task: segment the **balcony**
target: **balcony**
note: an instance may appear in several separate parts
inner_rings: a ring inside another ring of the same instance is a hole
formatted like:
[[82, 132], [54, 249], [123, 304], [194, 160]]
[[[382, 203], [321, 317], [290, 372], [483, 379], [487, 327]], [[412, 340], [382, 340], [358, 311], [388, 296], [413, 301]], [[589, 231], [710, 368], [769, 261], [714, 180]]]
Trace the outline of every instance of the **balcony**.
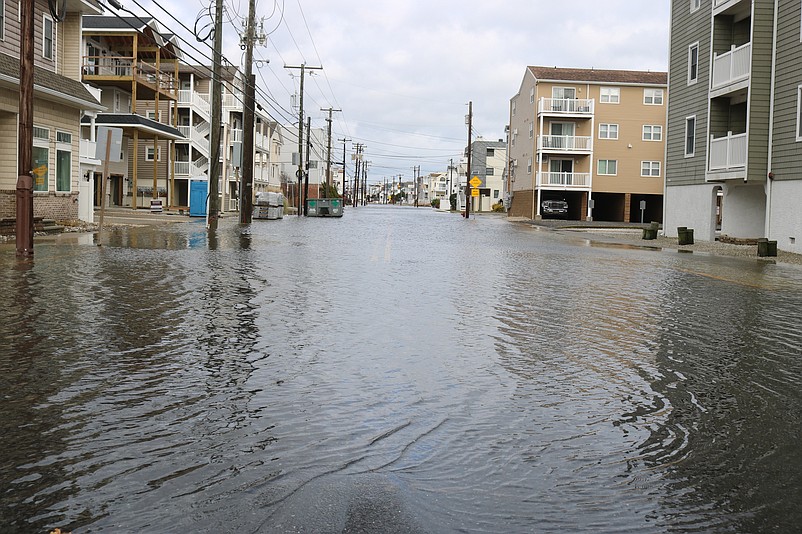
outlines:
[[178, 101], [179, 105], [188, 106], [192, 107], [195, 110], [208, 121], [211, 113], [211, 106], [208, 97], [192, 90], [179, 90], [178, 95]]
[[730, 11], [736, 9], [740, 9], [744, 10], [749, 8], [752, 0], [713, 0], [713, 14], [714, 16], [726, 11]]
[[85, 139], [80, 139], [80, 161], [89, 164], [100, 164], [100, 160], [96, 160], [96, 142]]
[[190, 165], [191, 165], [189, 161], [175, 161], [174, 163], [175, 175], [180, 176], [190, 176]]
[[592, 138], [588, 136], [573, 136], [551, 135], [542, 135], [538, 137], [538, 151], [557, 153], [590, 153], [592, 150]]
[[747, 43], [738, 47], [733, 45], [730, 51], [720, 54], [714, 54], [712, 75], [711, 80], [711, 93], [717, 93], [710, 96], [719, 96], [730, 90], [736, 89], [740, 89], [749, 79], [751, 71], [751, 43]]
[[594, 112], [594, 99], [568, 99], [540, 98], [538, 105], [538, 114], [565, 116], [584, 117], [591, 118]]
[[747, 134], [745, 133], [734, 135], [729, 131], [726, 137], [715, 138], [711, 135], [709, 171], [721, 171], [742, 170], [746, 167], [747, 153]]
[[543, 188], [574, 189], [586, 189], [590, 187], [591, 179], [589, 173], [553, 172], [542, 172], [538, 174], [538, 184]]
[[153, 99], [156, 93], [171, 98], [177, 98], [177, 80], [173, 73], [160, 69], [155, 63], [139, 60], [132, 56], [83, 56], [82, 70], [83, 74], [83, 83], [92, 82], [100, 86], [111, 85], [128, 89], [128, 84], [134, 82], [141, 86], [138, 90], [139, 96], [144, 99]]

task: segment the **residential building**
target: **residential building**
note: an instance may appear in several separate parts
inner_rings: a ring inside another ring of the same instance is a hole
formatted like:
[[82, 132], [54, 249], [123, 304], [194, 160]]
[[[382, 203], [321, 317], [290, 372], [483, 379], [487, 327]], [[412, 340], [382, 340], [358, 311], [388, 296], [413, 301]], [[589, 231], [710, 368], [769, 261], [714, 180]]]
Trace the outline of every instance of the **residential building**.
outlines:
[[544, 217], [541, 208], [544, 201], [565, 200], [569, 207], [567, 218], [577, 220], [594, 219], [612, 221], [661, 221], [663, 209], [662, 202], [665, 148], [664, 139], [667, 93], [667, 73], [660, 72], [561, 68], [530, 66], [526, 71], [518, 92], [510, 101], [510, 118], [508, 135], [510, 215], [537, 219]]
[[668, 111], [668, 133], [665, 232], [671, 236], [677, 235], [677, 227], [694, 228], [696, 240], [714, 240], [719, 233], [735, 238], [750, 239], [766, 237], [777, 241], [780, 249], [802, 254], [802, 219], [797, 201], [802, 197], [802, 82], [798, 74], [802, 64], [802, 11], [798, 0], [677, 0], [671, 2], [671, 48], [669, 71], [672, 96]]
[[[272, 172], [278, 173], [282, 191], [290, 205], [297, 205], [298, 180], [297, 176], [298, 164], [298, 131], [297, 126], [277, 125], [274, 137], [278, 136], [284, 141], [283, 149], [277, 155], [273, 163], [276, 167]], [[326, 128], [317, 128], [311, 128], [311, 141], [310, 143], [305, 130], [303, 135], [304, 143], [304, 167], [308, 156], [309, 166], [307, 171], [309, 172], [307, 198], [319, 198], [319, 185], [325, 181], [327, 136]], [[307, 152], [309, 146], [311, 146], [311, 151]], [[334, 158], [334, 149], [332, 153]]]
[[[85, 116], [82, 120], [85, 138], [95, 142], [96, 127], [103, 126], [121, 129], [123, 134], [122, 152], [109, 163], [105, 205], [150, 207], [151, 200], [160, 201], [163, 206], [174, 206], [188, 196], [175, 179], [175, 141], [185, 138], [177, 128], [178, 75], [181, 55], [175, 36], [164, 33], [156, 19], [148, 17], [87, 16], [83, 20], [82, 46], [83, 50], [82, 71], [83, 81], [102, 89], [101, 101], [107, 110], [94, 116]], [[95, 205], [101, 206], [101, 174], [94, 172]]]
[[492, 205], [498, 203], [503, 200], [505, 183], [505, 172], [507, 165], [507, 142], [503, 140], [493, 141], [486, 141], [480, 137], [471, 143], [471, 176], [479, 179], [482, 183], [478, 186], [479, 192], [479, 197], [471, 197], [471, 212], [483, 212], [492, 210]]
[[[79, 48], [82, 16], [101, 13], [100, 3], [94, 0], [67, 1], [64, 19], [58, 22], [50, 12], [48, 0], [34, 0], [34, 100], [32, 161], [34, 184], [33, 203], [34, 217], [61, 220], [75, 220], [81, 215], [80, 200], [89, 197], [89, 189], [81, 171], [82, 155], [89, 161], [94, 155], [92, 146], [81, 143], [80, 122], [82, 113], [103, 110], [95, 94], [81, 83], [80, 56]], [[0, 218], [16, 218], [16, 186], [18, 175], [18, 120], [20, 93], [20, 3], [16, 0], [0, 0], [0, 135], [0, 147], [8, 164], [0, 166]]]

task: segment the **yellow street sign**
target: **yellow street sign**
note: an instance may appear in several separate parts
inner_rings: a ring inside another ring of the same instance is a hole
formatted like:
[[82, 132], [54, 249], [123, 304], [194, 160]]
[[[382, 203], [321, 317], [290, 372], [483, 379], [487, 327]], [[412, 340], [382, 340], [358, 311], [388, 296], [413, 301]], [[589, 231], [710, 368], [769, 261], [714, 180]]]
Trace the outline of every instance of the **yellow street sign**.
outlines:
[[471, 191], [471, 196], [474, 197], [479, 197], [480, 195], [480, 190], [476, 188], [472, 188]]
[[[482, 182], [477, 176], [474, 176], [469, 182], [470, 185], [475, 188], [480, 186]], [[478, 195], [474, 195], [472, 196], [476, 196]]]

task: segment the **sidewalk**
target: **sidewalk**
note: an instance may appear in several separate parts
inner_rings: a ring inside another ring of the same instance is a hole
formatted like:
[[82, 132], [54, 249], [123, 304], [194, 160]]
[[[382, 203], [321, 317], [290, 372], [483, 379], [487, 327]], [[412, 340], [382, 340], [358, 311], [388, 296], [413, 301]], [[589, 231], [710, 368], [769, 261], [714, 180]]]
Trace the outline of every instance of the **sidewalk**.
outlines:
[[722, 256], [749, 258], [757, 260], [802, 265], [802, 255], [779, 250], [777, 257], [758, 257], [756, 245], [745, 245], [725, 243], [718, 241], [702, 241], [695, 239], [694, 245], [678, 245], [677, 238], [666, 237], [660, 232], [655, 240], [642, 240], [642, 230], [649, 224], [594, 221], [573, 221], [554, 219], [546, 219], [538, 221], [533, 221], [523, 218], [511, 218], [510, 220], [527, 223], [531, 225], [561, 233], [582, 236], [592, 241], [598, 242], [615, 243], [636, 246], [703, 253]]

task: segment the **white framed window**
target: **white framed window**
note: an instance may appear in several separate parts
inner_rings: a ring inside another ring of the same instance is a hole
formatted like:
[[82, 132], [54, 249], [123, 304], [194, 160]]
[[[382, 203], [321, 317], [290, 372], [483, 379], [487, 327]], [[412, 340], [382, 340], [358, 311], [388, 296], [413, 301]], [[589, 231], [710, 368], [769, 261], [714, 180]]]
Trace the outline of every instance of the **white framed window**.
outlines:
[[796, 141], [798, 142], [802, 141], [802, 85], [799, 85], [797, 91], [798, 95], [797, 102], [797, 116]]
[[701, 0], [690, 0], [690, 12], [692, 13], [696, 11], [700, 8], [701, 4]]
[[[685, 124], [685, 146], [684, 157], [693, 157], [695, 154], [695, 143], [696, 115], [692, 116], [686, 117]], [[799, 136], [797, 140], [800, 140]]]
[[6, 16], [5, 3], [3, 0], [0, 4], [0, 40], [5, 40], [5, 20]]
[[643, 125], [642, 140], [647, 141], [662, 141], [662, 125]]
[[601, 87], [600, 92], [600, 103], [607, 103], [616, 104], [620, 103], [620, 88], [616, 87]]
[[597, 166], [597, 175], [617, 175], [617, 160], [605, 160], [599, 159]]
[[534, 127], [533, 123], [530, 123], [529, 126], [529, 139], [533, 139], [534, 135]]
[[49, 190], [49, 178], [50, 160], [49, 162], [50, 129], [34, 126], [33, 131], [32, 165], [33, 183], [33, 190], [45, 192]]
[[699, 43], [697, 42], [688, 46], [688, 85], [694, 84], [698, 81], [699, 57]]
[[54, 57], [54, 51], [55, 45], [54, 32], [55, 28], [53, 19], [44, 14], [43, 19], [42, 56], [46, 59], [52, 60]]
[[534, 103], [535, 99], [535, 89], [533, 86], [530, 90], [530, 104]]
[[664, 97], [664, 93], [663, 89], [644, 89], [644, 105], [663, 105]]
[[529, 158], [527, 164], [527, 172], [530, 176], [532, 172], [532, 160], [533, 159]]
[[[154, 161], [154, 147], [146, 147], [145, 156], [145, 161], [151, 162]], [[156, 152], [157, 161], [161, 161], [161, 147], [158, 147], [158, 149]]]
[[599, 139], [618, 139], [619, 128], [619, 124], [610, 124], [601, 123], [599, 126]]
[[512, 101], [511, 106], [511, 115], [514, 116], [516, 115], [516, 102], [514, 101]]
[[490, 176], [494, 175], [494, 168], [491, 167], [487, 167], [486, 170], [486, 176]]
[[153, 120], [157, 122], [161, 122], [162, 116], [162, 111], [160, 110], [159, 109], [158, 113], [154, 110], [148, 110], [146, 113], [147, 118]]
[[641, 161], [641, 177], [660, 177], [660, 167], [661, 165], [659, 161]]
[[72, 134], [68, 132], [56, 131], [56, 192], [70, 192], [72, 188]]

